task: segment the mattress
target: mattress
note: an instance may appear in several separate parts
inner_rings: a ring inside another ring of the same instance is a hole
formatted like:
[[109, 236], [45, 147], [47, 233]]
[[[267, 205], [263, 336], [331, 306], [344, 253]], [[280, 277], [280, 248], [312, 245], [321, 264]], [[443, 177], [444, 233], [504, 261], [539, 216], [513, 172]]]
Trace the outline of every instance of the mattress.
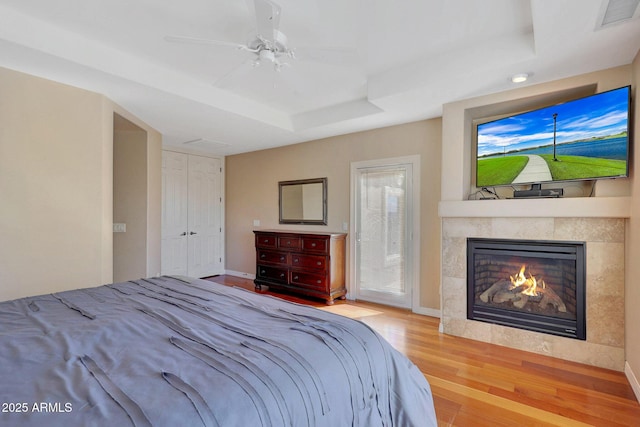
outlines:
[[0, 425], [7, 426], [352, 426], [436, 426], [431, 387], [416, 366], [364, 323], [328, 312], [204, 280], [164, 276], [0, 302]]

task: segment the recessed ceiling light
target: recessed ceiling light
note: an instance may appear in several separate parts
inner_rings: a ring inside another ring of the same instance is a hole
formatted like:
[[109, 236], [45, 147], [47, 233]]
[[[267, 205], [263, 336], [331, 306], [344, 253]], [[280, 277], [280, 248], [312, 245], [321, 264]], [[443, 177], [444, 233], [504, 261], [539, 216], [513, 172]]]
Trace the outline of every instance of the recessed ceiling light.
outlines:
[[511, 81], [514, 83], [520, 83], [524, 82], [528, 79], [529, 75], [526, 73], [519, 73], [521, 74], [516, 74], [511, 77]]

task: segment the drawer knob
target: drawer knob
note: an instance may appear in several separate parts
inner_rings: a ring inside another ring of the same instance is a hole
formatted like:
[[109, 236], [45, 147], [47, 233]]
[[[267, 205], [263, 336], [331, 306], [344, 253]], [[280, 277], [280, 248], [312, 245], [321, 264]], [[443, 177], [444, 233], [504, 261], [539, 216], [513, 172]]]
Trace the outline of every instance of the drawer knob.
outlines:
[[285, 274], [283, 273], [281, 273], [280, 276], [282, 278], [284, 278]]
[[299, 277], [296, 275], [294, 278], [294, 280], [298, 280]]
[[312, 243], [311, 246], [314, 247], [316, 246], [316, 243]]
[[261, 258], [265, 259], [263, 258], [265, 258], [265, 254], [261, 254]]
[[267, 272], [265, 270], [260, 270], [262, 271], [259, 273], [264, 274]]
[[317, 281], [318, 284], [321, 284], [322, 282], [319, 278]]
[[283, 257], [282, 255], [280, 258], [280, 261], [284, 261], [285, 259], [284, 255]]
[[322, 265], [322, 263], [323, 262], [319, 261], [318, 260], [317, 265], [321, 266], [319, 265]]
[[293, 262], [296, 263], [300, 262], [299, 261], [299, 259], [298, 258], [294, 258]]

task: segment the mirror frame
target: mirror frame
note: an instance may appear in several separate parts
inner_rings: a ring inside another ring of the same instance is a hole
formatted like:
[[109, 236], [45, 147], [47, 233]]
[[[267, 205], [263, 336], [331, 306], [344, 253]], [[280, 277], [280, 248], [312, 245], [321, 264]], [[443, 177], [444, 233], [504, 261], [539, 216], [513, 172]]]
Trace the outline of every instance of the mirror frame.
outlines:
[[[318, 225], [327, 225], [327, 177], [319, 178], [298, 180], [282, 181], [278, 182], [279, 190], [279, 224], [295, 224]], [[287, 186], [310, 184], [317, 184], [322, 183], [322, 219], [311, 219], [289, 218], [283, 218], [283, 205], [282, 201], [283, 193], [283, 188]]]

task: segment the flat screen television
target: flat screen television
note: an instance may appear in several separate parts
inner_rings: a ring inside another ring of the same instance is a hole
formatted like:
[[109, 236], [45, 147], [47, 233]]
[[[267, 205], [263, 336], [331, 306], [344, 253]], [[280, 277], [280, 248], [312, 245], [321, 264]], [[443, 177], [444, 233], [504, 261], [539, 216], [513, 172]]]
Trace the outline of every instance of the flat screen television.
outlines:
[[631, 87], [627, 86], [484, 123], [477, 124], [476, 184], [478, 188], [532, 184], [539, 188], [541, 183], [627, 177], [629, 172]]

